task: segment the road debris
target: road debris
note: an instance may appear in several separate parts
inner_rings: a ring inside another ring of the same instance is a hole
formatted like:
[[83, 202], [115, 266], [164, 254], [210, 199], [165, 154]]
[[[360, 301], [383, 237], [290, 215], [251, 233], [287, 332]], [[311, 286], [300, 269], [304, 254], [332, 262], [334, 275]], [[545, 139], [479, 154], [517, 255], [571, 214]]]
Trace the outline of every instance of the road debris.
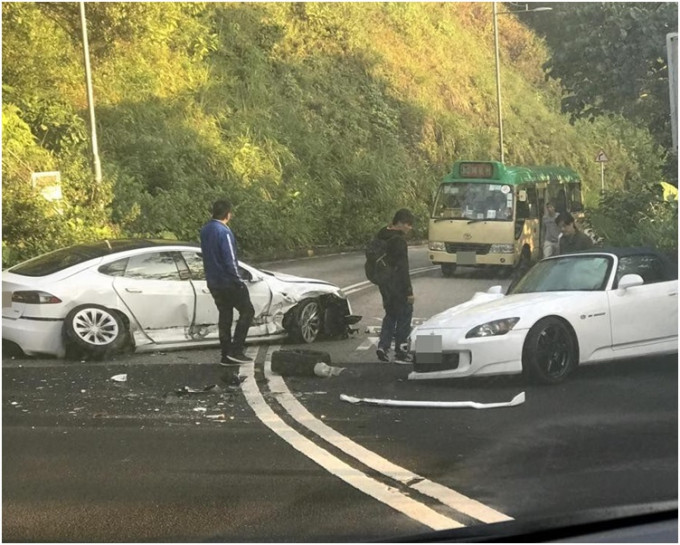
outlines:
[[111, 381], [112, 380], [116, 382], [126, 382], [127, 380], [127, 374], [119, 374], [111, 377]]
[[341, 394], [340, 399], [349, 403], [356, 404], [364, 404], [380, 406], [410, 408], [465, 408], [484, 409], [516, 406], [525, 403], [525, 392], [522, 392], [513, 398], [510, 402], [488, 403], [480, 403], [472, 401], [447, 402], [445, 401], [419, 401], [397, 400], [366, 398], [358, 398]]
[[212, 384], [201, 388], [196, 388], [188, 386], [185, 386], [177, 391], [176, 393], [180, 395], [189, 394], [198, 394], [215, 393], [223, 391], [217, 384]]
[[334, 366], [330, 366], [323, 362], [319, 362], [314, 366], [313, 370], [315, 375], [321, 377], [325, 377], [338, 376], [346, 368]]

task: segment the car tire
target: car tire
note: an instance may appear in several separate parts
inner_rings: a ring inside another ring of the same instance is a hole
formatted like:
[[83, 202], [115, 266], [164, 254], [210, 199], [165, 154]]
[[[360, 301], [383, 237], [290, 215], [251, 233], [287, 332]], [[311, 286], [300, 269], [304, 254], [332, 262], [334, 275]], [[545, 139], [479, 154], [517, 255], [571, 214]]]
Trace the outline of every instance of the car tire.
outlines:
[[527, 335], [523, 348], [522, 361], [523, 371], [527, 377], [536, 382], [547, 384], [556, 384], [562, 382], [576, 367], [578, 363], [578, 344], [571, 330], [564, 321], [555, 317], [547, 317], [540, 320], [532, 327]]
[[292, 349], [290, 350], [277, 350], [272, 353], [271, 362], [271, 368], [273, 372], [283, 376], [309, 376], [314, 375], [314, 366], [321, 362], [330, 365], [331, 359], [329, 352], [301, 349]]
[[323, 330], [321, 305], [318, 299], [308, 299], [299, 304], [296, 310], [290, 333], [293, 341], [308, 344], [315, 342], [318, 338]]
[[456, 264], [448, 263], [443, 263], [445, 264], [441, 264], [442, 275], [445, 277], [450, 278], [448, 277], [453, 277], [455, 273], [457, 265]]
[[117, 352], [125, 346], [128, 338], [128, 332], [124, 322], [119, 313], [100, 305], [92, 304], [88, 305], [82, 305], [71, 310], [66, 317], [64, 324], [64, 335], [67, 346], [67, 353], [80, 353], [91, 356], [100, 357]]

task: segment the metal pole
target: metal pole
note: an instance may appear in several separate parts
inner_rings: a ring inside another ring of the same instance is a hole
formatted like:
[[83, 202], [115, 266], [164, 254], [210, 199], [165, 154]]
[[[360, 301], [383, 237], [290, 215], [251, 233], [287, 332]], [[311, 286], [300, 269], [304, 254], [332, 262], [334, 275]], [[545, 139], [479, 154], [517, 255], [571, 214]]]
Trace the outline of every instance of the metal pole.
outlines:
[[602, 161], [600, 162], [601, 168], [601, 191], [603, 194], [605, 189], [604, 182], [604, 162]]
[[81, 22], [83, 38], [84, 59], [85, 65], [87, 94], [91, 132], [91, 142], [93, 157], [93, 166], [96, 184], [100, 184], [102, 179], [101, 166], [98, 151], [94, 105], [93, 91], [92, 87], [91, 76], [87, 30], [84, 1], [80, 1], [80, 6]]
[[500, 161], [504, 163], [503, 132], [502, 118], [501, 97], [500, 68], [499, 40], [498, 37], [498, 26], [497, 22], [498, 16], [497, 7], [497, 3], [493, 1], [493, 20], [494, 34], [495, 56], [496, 82], [497, 106], [499, 141], [500, 157]]

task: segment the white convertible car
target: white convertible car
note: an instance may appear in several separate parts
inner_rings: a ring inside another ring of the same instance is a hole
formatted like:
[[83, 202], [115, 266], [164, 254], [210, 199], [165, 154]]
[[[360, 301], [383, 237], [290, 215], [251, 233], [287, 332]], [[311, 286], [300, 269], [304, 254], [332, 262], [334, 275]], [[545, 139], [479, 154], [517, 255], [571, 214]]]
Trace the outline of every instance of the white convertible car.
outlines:
[[[73, 246], [42, 255], [2, 272], [2, 339], [5, 348], [20, 349], [27, 355], [45, 354], [63, 357], [69, 349], [74, 349], [74, 355], [104, 356], [130, 345], [139, 350], [154, 350], [219, 343], [217, 327], [218, 312], [205, 281], [200, 247], [196, 244], [154, 240], [111, 240]], [[248, 342], [292, 336], [297, 341], [311, 343], [321, 336], [346, 336], [350, 328], [361, 317], [352, 315], [348, 300], [338, 287], [323, 281], [260, 270], [240, 262], [240, 273], [246, 281], [256, 315], [246, 338]]]
[[408, 379], [437, 379], [474, 376], [523, 373], [540, 382], [556, 383], [561, 381], [580, 364], [651, 355], [678, 353], [678, 286], [677, 265], [652, 249], [630, 248], [626, 249], [594, 250], [545, 259], [533, 267], [505, 296], [498, 285], [484, 293], [478, 293], [470, 300], [434, 316], [415, 328], [410, 337], [410, 350], [414, 357], [414, 369]]

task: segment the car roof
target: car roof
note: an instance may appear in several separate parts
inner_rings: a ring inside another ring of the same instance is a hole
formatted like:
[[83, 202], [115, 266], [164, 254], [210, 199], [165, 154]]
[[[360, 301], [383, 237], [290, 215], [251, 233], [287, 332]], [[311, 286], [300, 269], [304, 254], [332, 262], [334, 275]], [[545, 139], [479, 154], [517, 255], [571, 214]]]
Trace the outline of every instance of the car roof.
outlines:
[[135, 249], [146, 248], [161, 246], [189, 246], [198, 247], [199, 245], [194, 242], [188, 242], [159, 239], [108, 239], [87, 243], [79, 244], [69, 247], [75, 249], [81, 249], [93, 255], [93, 257], [99, 257]]
[[8, 272], [25, 276], [46, 276], [64, 270], [73, 266], [80, 265], [95, 259], [118, 254], [123, 252], [145, 248], [176, 247], [189, 247], [200, 248], [199, 244], [192, 242], [185, 242], [157, 239], [112, 239], [78, 244], [68, 247], [59, 249], [49, 253], [40, 255], [34, 258], [11, 267]]

